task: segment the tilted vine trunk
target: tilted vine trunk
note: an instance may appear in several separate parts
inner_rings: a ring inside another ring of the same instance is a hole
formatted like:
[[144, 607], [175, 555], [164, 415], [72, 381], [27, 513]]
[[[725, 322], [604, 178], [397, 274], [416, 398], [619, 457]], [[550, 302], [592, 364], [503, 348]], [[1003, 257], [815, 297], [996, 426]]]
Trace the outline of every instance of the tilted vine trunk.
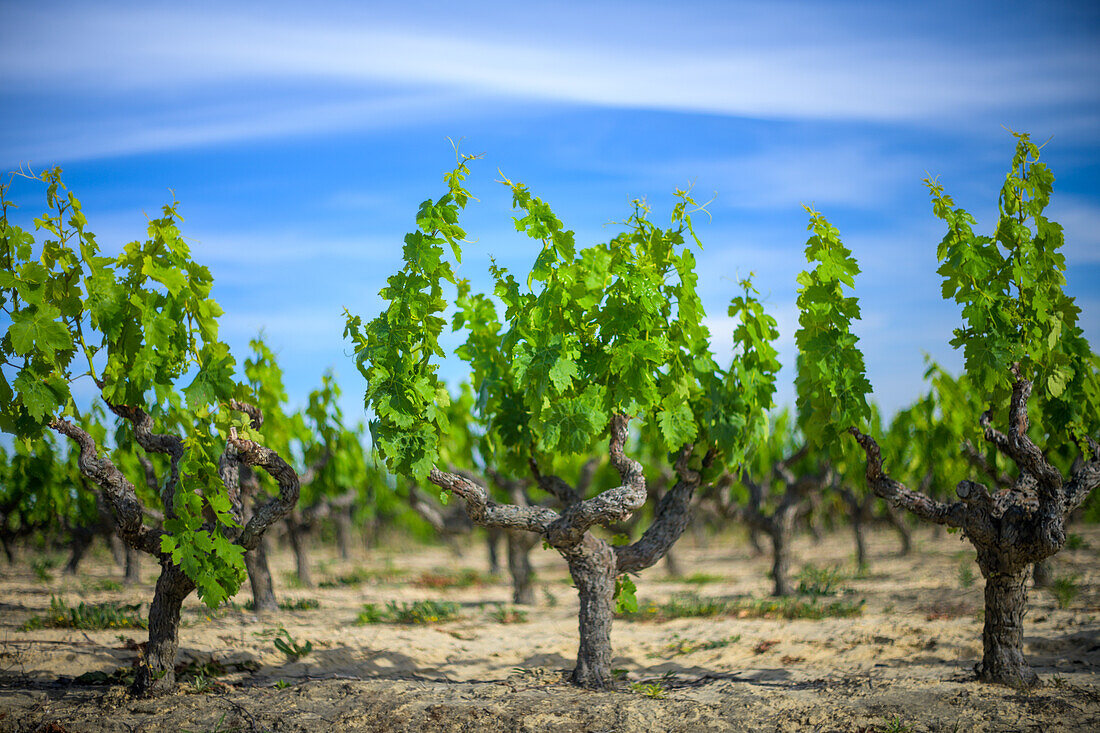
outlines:
[[160, 576], [157, 581], [154, 597], [150, 606], [148, 623], [149, 634], [131, 691], [136, 696], [147, 697], [163, 695], [174, 691], [176, 683], [174, 666], [179, 644], [178, 633], [182, 602], [197, 587], [179, 568], [166, 559], [162, 559]]
[[1006, 572], [988, 567], [987, 563], [979, 563], [986, 581], [985, 592], [985, 617], [983, 629], [983, 657], [978, 669], [979, 679], [1020, 688], [1032, 687], [1038, 683], [1038, 677], [1025, 660], [1022, 649], [1023, 621], [1027, 608], [1027, 576], [1026, 567], [1014, 572]]

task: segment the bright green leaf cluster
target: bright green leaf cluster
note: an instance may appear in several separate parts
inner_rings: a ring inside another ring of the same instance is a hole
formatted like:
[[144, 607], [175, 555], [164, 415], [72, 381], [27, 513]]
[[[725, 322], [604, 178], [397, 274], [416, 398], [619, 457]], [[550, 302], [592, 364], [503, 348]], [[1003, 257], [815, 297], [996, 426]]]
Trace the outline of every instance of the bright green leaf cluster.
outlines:
[[819, 213], [806, 206], [810, 216], [809, 228], [813, 233], [806, 243], [805, 256], [814, 269], [801, 272], [797, 279], [799, 286], [797, 302], [800, 313], [795, 339], [799, 351], [796, 387], [799, 426], [807, 440], [819, 449], [838, 448], [840, 433], [852, 426], [861, 427], [872, 416], [868, 400], [871, 387], [866, 377], [863, 356], [858, 347], [858, 338], [851, 330], [851, 322], [861, 317], [857, 298], [845, 295], [844, 288], [852, 289], [859, 267], [850, 250], [841, 243], [838, 230]]
[[1100, 427], [1100, 390], [1095, 359], [1078, 323], [1079, 308], [1063, 290], [1065, 283], [1062, 227], [1042, 215], [1053, 190], [1054, 176], [1040, 160], [1040, 149], [1026, 134], [1015, 134], [1018, 143], [999, 198], [999, 219], [992, 237], [973, 233], [974, 217], [954, 203], [938, 182], [925, 179], [932, 198], [934, 214], [948, 225], [948, 232], [937, 248], [943, 295], [954, 299], [961, 307], [964, 326], [955, 330], [952, 346], [963, 349], [966, 371], [980, 402], [1007, 411], [1013, 378], [1009, 371], [1010, 364], [1020, 363], [1023, 376], [1033, 381], [1033, 398], [1040, 407], [1041, 423], [1052, 436], [1073, 436], [1079, 441]]

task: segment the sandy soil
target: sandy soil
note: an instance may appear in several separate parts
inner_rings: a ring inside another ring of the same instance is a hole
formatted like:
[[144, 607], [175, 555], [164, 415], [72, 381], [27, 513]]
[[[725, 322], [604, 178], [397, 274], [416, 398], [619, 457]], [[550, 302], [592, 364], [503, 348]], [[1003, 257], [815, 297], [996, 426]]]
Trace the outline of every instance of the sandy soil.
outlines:
[[[68, 601], [143, 603], [151, 598], [154, 567], [145, 562], [145, 585], [119, 590], [112, 586], [122, 577], [103, 551], [88, 560], [78, 576], [40, 580], [26, 562], [4, 570], [0, 592], [0, 731], [659, 731], [745, 730], [884, 731], [1100, 730], [1100, 528], [1083, 528], [1086, 547], [1062, 553], [1055, 561], [1055, 575], [1075, 577], [1080, 594], [1063, 610], [1050, 592], [1032, 592], [1025, 632], [1025, 652], [1046, 685], [1030, 694], [974, 682], [972, 670], [981, 653], [982, 582], [970, 548], [955, 536], [918, 530], [913, 555], [897, 558], [895, 537], [884, 531], [872, 535], [870, 572], [844, 581], [843, 601], [865, 601], [861, 617], [794, 621], [729, 617], [645, 621], [617, 620], [613, 631], [614, 666], [624, 671], [619, 691], [604, 694], [578, 690], [562, 683], [575, 655], [577, 602], [564, 565], [552, 552], [535, 549], [539, 603], [521, 623], [501, 624], [492, 613], [511, 598], [505, 580], [459, 588], [431, 588], [413, 583], [425, 573], [486, 568], [484, 547], [472, 544], [457, 558], [445, 548], [415, 546], [365, 552], [353, 561], [338, 561], [328, 548], [316, 552], [316, 578], [329, 581], [365, 568], [372, 576], [362, 582], [308, 590], [289, 587], [290, 555], [277, 552], [274, 572], [280, 601], [313, 598], [321, 607], [260, 617], [237, 607], [210, 612], [193, 597], [185, 603], [180, 662], [218, 675], [185, 675], [180, 694], [157, 701], [131, 701], [122, 685], [74, 679], [92, 671], [121, 678], [136, 657], [135, 643], [145, 638], [142, 629], [20, 631], [21, 624], [48, 607], [52, 593]], [[711, 576], [692, 583], [670, 578], [660, 565], [637, 579], [642, 604], [690, 591], [706, 597], [767, 596], [767, 558], [751, 558], [744, 538], [733, 535], [697, 543], [687, 536], [676, 549], [682, 570]], [[462, 605], [459, 619], [425, 626], [355, 623], [364, 602], [451, 600]], [[852, 539], [843, 532], [814, 545], [807, 537], [797, 541], [794, 558], [852, 571]], [[298, 643], [311, 642], [314, 650], [294, 663], [274, 646], [275, 635], [283, 628]], [[642, 686], [659, 682], [664, 698], [648, 698]], [[247, 585], [236, 601], [249, 599]]]

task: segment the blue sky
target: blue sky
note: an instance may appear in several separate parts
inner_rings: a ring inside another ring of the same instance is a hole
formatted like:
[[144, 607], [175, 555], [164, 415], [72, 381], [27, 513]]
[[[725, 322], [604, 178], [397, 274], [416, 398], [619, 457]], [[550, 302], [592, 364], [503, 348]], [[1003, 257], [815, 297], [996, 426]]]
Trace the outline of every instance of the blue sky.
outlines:
[[[300, 405], [328, 366], [336, 369], [350, 417], [360, 416], [363, 385], [341, 337], [343, 307], [369, 318], [379, 311], [378, 291], [400, 263], [400, 244], [420, 200], [442, 193], [441, 175], [454, 161], [448, 138], [463, 138], [462, 151], [487, 155], [475, 165], [470, 187], [478, 198], [464, 219], [473, 240], [459, 274], [485, 285], [488, 256], [522, 272], [536, 256], [535, 244], [513, 232], [508, 192], [496, 182], [498, 168], [547, 200], [582, 244], [608, 238], [634, 197], [647, 197], [657, 217], [667, 217], [673, 189], [692, 183], [714, 218], [699, 221], [701, 286], [720, 355], [731, 345], [725, 309], [739, 278], [752, 271], [782, 329], [781, 360], [793, 365], [795, 275], [804, 266], [805, 202], [835, 223], [865, 270], [856, 283], [865, 315], [858, 328], [876, 398], [890, 412], [922, 392], [923, 352], [955, 368], [962, 360], [948, 345], [958, 308], [941, 300], [934, 250], [943, 233], [920, 180], [930, 173], [989, 230], [1014, 143], [1005, 127], [1032, 133], [1058, 181], [1048, 214], [1065, 227], [1069, 285], [1094, 350], [1100, 340], [1100, 8], [1096, 3], [945, 2], [451, 3], [16, 3], [0, 2], [0, 169], [61, 165], [101, 242], [114, 249], [144, 235], [145, 212], [156, 213], [175, 191], [196, 258], [212, 267], [225, 337], [242, 359], [248, 340], [261, 328], [281, 358], [292, 402]], [[42, 205], [41, 192], [28, 183], [13, 192], [28, 217]], [[788, 367], [779, 399], [794, 401]]]

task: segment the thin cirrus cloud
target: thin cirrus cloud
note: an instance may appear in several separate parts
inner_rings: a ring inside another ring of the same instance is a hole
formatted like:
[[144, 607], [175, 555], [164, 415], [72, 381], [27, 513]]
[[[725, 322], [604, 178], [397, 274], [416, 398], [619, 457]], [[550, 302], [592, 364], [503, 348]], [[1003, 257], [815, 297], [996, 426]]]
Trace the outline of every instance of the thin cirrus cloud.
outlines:
[[[96, 157], [351, 126], [394, 126], [427, 113], [452, 114], [445, 95], [456, 92], [505, 99], [766, 118], [922, 122], [937, 125], [1026, 104], [1033, 109], [1098, 100], [1096, 86], [1088, 81], [1098, 53], [1070, 42], [1039, 55], [1020, 55], [977, 38], [966, 44], [873, 19], [846, 31], [842, 21], [857, 12], [844, 3], [834, 15], [824, 8], [777, 2], [772, 10], [761, 4], [738, 5], [745, 13], [715, 5], [713, 23], [731, 33], [722, 40], [702, 32], [700, 46], [685, 43], [700, 23], [686, 15], [668, 16], [669, 34], [636, 44], [628, 33], [603, 35], [598, 44], [583, 35], [529, 31], [540, 17], [534, 8], [472, 33], [455, 32], [418, 18], [317, 13], [307, 17], [288, 7], [248, 15], [215, 7], [119, 5], [69, 8], [65, 13], [50, 12], [50, 6], [7, 7], [0, 62], [0, 82], [10, 94], [65, 90], [115, 102], [138, 93], [180, 89], [191, 100], [233, 98], [234, 91], [261, 85], [311, 84], [339, 89], [353, 98], [330, 104], [302, 99], [277, 112], [212, 114], [179, 123], [145, 118], [139, 101], [118, 114], [137, 118], [135, 128], [68, 142], [68, 156]], [[364, 86], [374, 98], [380, 83], [418, 91], [408, 96], [361, 99]], [[64, 143], [57, 138], [39, 141], [51, 153]], [[599, 21], [592, 11], [580, 20]]]

